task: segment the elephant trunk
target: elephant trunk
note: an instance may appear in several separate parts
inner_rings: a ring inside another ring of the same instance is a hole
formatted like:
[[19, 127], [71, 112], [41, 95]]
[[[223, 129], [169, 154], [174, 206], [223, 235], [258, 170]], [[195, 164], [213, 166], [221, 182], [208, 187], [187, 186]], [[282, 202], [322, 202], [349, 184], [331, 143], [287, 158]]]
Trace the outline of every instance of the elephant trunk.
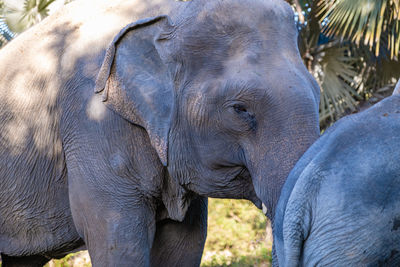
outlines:
[[318, 118], [316, 115], [313, 121], [300, 120], [294, 121], [289, 119], [285, 120], [286, 127], [277, 135], [267, 134], [262, 135], [262, 140], [257, 140], [250, 157], [247, 158], [248, 162], [249, 170], [257, 197], [262, 201], [265, 215], [272, 221], [275, 213], [275, 207], [279, 199], [280, 193], [288, 175], [297, 162], [303, 154], [313, 143], [319, 136]]

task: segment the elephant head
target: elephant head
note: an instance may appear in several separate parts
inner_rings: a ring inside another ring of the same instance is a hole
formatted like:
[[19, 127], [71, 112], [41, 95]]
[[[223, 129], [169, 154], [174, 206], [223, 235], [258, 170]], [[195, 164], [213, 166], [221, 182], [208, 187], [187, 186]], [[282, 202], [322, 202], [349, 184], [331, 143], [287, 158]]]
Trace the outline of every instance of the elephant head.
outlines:
[[208, 197], [237, 198], [249, 199], [260, 208], [262, 200], [268, 210], [268, 215], [271, 219], [282, 186], [289, 172], [299, 158], [319, 135], [318, 116], [319, 88], [304, 66], [297, 47], [295, 26], [292, 9], [283, 1], [273, 0], [218, 0], [214, 1], [194, 0], [184, 3], [176, 3], [178, 7], [169, 14], [141, 20], [127, 26], [115, 37], [108, 50], [96, 82], [96, 92], [102, 92], [105, 104], [129, 121], [144, 128], [163, 165], [167, 167], [169, 178], [176, 184], [174, 197], [182, 200], [176, 209], [166, 203], [171, 218], [181, 220], [187, 206], [185, 199], [193, 193]]

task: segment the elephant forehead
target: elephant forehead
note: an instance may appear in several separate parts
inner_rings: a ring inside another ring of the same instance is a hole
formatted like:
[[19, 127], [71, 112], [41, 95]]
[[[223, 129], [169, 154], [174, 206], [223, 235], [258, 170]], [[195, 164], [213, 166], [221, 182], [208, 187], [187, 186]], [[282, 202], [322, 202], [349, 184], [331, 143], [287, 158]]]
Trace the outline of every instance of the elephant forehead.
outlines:
[[265, 60], [263, 54], [260, 50], [253, 46], [255, 49], [247, 49], [245, 50], [240, 47], [230, 49], [230, 54], [226, 59], [223, 64], [224, 76], [232, 76], [236, 77], [240, 79], [251, 80], [259, 80], [266, 74], [262, 73], [266, 61]]
[[[248, 25], [254, 25], [261, 22], [263, 23], [266, 21], [277, 22], [290, 19], [292, 16], [291, 8], [283, 1], [275, 0], [264, 1], [264, 0], [218, 0], [214, 1], [202, 0], [195, 1], [200, 10], [196, 15], [195, 19], [196, 23], [203, 21], [212, 21], [216, 23], [220, 26], [228, 25], [232, 25], [232, 22], [237, 22]], [[278, 27], [282, 25], [277, 25]]]
[[245, 71], [244, 70], [243, 75], [222, 75], [216, 79], [207, 81], [205, 83], [205, 77], [202, 76], [195, 81], [192, 85], [185, 93], [190, 100], [198, 103], [203, 102], [203, 99], [207, 99], [213, 102], [225, 101], [221, 99], [226, 97], [231, 100], [238, 98], [244, 97], [247, 95], [265, 94], [266, 88], [263, 78], [258, 76], [255, 72]]
[[[295, 26], [292, 10], [280, 2], [272, 1], [241, 1], [207, 1], [196, 16], [189, 16], [182, 22], [178, 21], [176, 31], [172, 32], [173, 36], [173, 43], [169, 52], [176, 58], [182, 61], [188, 75], [192, 80], [206, 72], [209, 79], [215, 79], [225, 75], [248, 72], [257, 72], [260, 77], [265, 76], [265, 72], [275, 64], [283, 57], [294, 58], [297, 50]], [[201, 1], [194, 1], [200, 4]]]

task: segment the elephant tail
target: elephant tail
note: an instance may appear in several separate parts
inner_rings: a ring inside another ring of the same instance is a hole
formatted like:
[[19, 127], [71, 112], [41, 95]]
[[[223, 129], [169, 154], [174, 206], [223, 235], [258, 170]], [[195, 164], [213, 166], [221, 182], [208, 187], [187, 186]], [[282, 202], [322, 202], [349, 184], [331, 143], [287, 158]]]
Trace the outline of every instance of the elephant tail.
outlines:
[[303, 260], [304, 252], [303, 247], [312, 229], [312, 210], [314, 206], [314, 202], [318, 194], [321, 182], [324, 176], [318, 171], [316, 170], [315, 165], [311, 162], [304, 170], [300, 176], [293, 190], [286, 207], [283, 224], [283, 247], [284, 263], [282, 267], [290, 267], [303, 266], [304, 258]]
[[301, 266], [301, 256], [302, 252], [303, 244], [307, 237], [308, 233], [309, 225], [304, 222], [308, 221], [306, 214], [306, 207], [299, 207], [301, 205], [296, 205], [300, 209], [296, 210], [287, 210], [287, 214], [285, 215], [284, 230], [284, 240], [283, 244], [284, 256], [284, 263], [282, 267], [294, 267]]

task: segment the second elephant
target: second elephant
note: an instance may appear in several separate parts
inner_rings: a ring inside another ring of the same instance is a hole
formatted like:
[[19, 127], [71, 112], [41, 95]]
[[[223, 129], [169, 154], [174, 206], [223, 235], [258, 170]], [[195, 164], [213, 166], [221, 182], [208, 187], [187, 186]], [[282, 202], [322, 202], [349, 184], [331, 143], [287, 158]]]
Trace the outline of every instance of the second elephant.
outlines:
[[282, 190], [275, 218], [274, 237], [276, 252], [280, 267], [299, 266], [400, 266], [400, 93], [400, 81], [393, 95], [363, 112], [343, 118], [337, 122], [316, 142], [306, 152], [292, 170]]

